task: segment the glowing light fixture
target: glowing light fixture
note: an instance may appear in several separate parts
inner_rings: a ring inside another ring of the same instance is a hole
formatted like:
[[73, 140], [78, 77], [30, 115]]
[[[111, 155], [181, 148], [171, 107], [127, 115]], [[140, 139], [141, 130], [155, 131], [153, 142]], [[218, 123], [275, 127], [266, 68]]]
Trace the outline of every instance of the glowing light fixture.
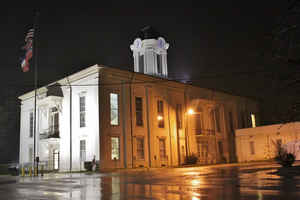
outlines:
[[195, 114], [194, 110], [190, 108], [188, 111], [188, 114], [191, 115]]
[[255, 115], [253, 114], [251, 114], [252, 127], [255, 128], [256, 126], [256, 122]]
[[201, 199], [195, 196], [194, 197], [193, 195], [192, 200], [199, 200]]
[[193, 186], [197, 186], [201, 183], [200, 180], [195, 179], [191, 181], [191, 183]]
[[159, 121], [164, 119], [163, 118], [161, 115], [158, 115], [157, 117], [157, 121], [158, 119]]

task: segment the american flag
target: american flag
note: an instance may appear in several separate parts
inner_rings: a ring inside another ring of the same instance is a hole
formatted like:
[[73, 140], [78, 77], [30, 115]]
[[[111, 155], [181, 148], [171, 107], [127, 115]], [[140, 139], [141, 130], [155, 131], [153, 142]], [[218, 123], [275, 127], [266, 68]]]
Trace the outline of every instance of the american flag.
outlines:
[[33, 38], [34, 38], [34, 29], [29, 29], [29, 30], [25, 38], [25, 44], [22, 48], [22, 49], [24, 52], [24, 54], [22, 58], [21, 59], [21, 65], [23, 72], [25, 72], [29, 71], [29, 61], [32, 57]]

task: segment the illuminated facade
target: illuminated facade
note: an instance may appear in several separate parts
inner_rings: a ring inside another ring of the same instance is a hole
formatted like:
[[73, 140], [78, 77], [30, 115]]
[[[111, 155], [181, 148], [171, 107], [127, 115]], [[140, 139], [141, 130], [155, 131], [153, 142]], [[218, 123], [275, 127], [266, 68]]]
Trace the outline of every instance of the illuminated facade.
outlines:
[[249, 128], [236, 130], [236, 152], [239, 162], [245, 162], [262, 160], [266, 160], [274, 158], [276, 151], [276, 144], [279, 143], [283, 145], [288, 151], [296, 155], [296, 160], [300, 160], [300, 122], [292, 122], [294, 123], [279, 124]]
[[[94, 65], [37, 90], [37, 115], [36, 154], [49, 169], [57, 169], [62, 171], [83, 169], [83, 162], [92, 160], [94, 155], [99, 162], [101, 168], [123, 168], [177, 166], [183, 164], [187, 155], [195, 154], [201, 164], [232, 162], [236, 160], [235, 154], [234, 129], [249, 126], [252, 114], [258, 114], [258, 108], [256, 102], [250, 99], [198, 87], [174, 81], [168, 80], [167, 59], [167, 51], [169, 44], [152, 29], [147, 26], [131, 46], [134, 60], [134, 72], [112, 68], [100, 65]], [[20, 155], [20, 164], [33, 161], [33, 128], [34, 90], [19, 97], [21, 104]]]
[[[45, 169], [66, 171], [70, 169], [70, 154], [72, 158], [72, 170], [77, 171], [83, 169], [83, 162], [92, 160], [94, 155], [99, 160], [99, 115], [98, 86], [98, 76], [97, 69], [95, 72], [95, 67], [91, 67], [56, 82], [45, 87], [39, 88], [37, 93], [36, 132], [36, 156], [39, 156], [39, 161], [47, 167]], [[20, 137], [20, 164], [33, 162], [34, 146], [34, 142], [33, 138], [34, 134], [34, 90], [19, 97], [21, 101], [21, 114]], [[94, 85], [89, 87], [83, 85]], [[70, 90], [70, 83], [72, 86]]]

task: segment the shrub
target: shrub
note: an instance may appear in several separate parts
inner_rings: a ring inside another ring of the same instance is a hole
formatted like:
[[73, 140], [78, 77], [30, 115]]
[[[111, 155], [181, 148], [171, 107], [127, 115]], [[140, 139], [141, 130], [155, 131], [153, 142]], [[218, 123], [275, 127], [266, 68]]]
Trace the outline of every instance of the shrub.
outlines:
[[291, 153], [289, 153], [282, 147], [281, 143], [277, 143], [275, 144], [276, 150], [276, 154], [274, 160], [279, 164], [284, 167], [288, 167], [292, 166], [295, 161], [295, 155]]
[[192, 154], [185, 157], [185, 164], [196, 164], [198, 160], [198, 158], [193, 152]]
[[88, 171], [92, 171], [92, 162], [90, 161], [85, 161], [84, 164], [84, 168]]

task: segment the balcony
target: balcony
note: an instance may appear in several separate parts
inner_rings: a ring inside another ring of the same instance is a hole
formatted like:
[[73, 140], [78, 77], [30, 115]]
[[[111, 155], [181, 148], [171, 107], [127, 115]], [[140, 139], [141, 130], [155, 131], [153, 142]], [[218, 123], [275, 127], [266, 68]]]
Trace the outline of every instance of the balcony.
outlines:
[[51, 127], [45, 131], [41, 133], [40, 134], [40, 139], [45, 139], [56, 138], [60, 138], [59, 135], [59, 130], [58, 126], [54, 126], [56, 127]]
[[215, 130], [209, 129], [194, 129], [195, 135], [198, 136], [215, 136]]

